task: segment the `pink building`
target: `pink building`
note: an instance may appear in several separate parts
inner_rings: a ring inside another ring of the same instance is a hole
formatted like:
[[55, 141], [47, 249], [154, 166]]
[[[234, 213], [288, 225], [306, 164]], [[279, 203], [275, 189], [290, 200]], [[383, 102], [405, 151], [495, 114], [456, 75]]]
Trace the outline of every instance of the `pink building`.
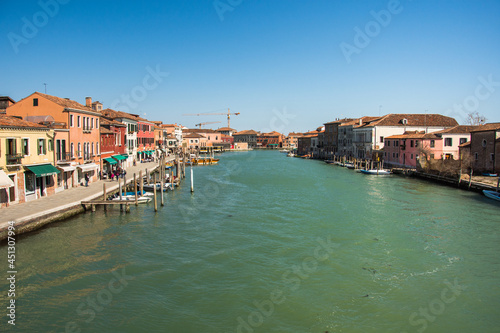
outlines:
[[427, 158], [442, 158], [443, 146], [443, 139], [434, 133], [428, 133], [415, 131], [413, 132], [406, 132], [401, 135], [395, 135], [384, 138], [384, 162], [393, 166], [397, 166], [409, 168], [416, 168], [418, 159], [427, 155]]

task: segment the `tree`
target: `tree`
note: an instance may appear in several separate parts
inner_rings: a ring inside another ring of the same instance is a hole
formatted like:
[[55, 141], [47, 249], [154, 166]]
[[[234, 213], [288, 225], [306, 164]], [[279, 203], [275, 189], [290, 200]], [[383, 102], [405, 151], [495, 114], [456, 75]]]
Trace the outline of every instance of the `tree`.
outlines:
[[475, 126], [483, 125], [486, 123], [487, 119], [482, 115], [481, 115], [476, 111], [477, 112], [472, 112], [467, 114], [466, 124], [468, 125]]

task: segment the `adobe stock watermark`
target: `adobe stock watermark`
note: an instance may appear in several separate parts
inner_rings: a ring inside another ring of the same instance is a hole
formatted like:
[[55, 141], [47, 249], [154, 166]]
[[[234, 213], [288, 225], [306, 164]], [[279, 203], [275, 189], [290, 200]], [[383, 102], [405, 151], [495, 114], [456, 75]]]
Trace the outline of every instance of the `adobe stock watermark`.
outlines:
[[373, 10], [369, 14], [375, 19], [366, 23], [363, 30], [357, 26], [354, 27], [355, 35], [353, 39], [353, 43], [351, 44], [344, 42], [340, 43], [340, 48], [348, 64], [352, 62], [351, 58], [353, 54], [358, 54], [370, 44], [372, 40], [380, 34], [383, 28], [386, 28], [391, 22], [394, 15], [400, 14], [403, 10], [403, 8], [399, 0], [390, 0], [387, 4], [387, 9], [383, 9], [377, 12]]
[[149, 65], [145, 68], [147, 72], [142, 81], [142, 84], [137, 85], [131, 89], [129, 94], [121, 94], [120, 98], [114, 100], [111, 104], [111, 108], [117, 110], [127, 112], [138, 107], [140, 102], [144, 101], [148, 95], [148, 91], [151, 91], [157, 88], [169, 74], [168, 72], [162, 72], [160, 69], [160, 65], [156, 65], [155, 69], [152, 69]]
[[446, 114], [451, 117], [459, 117], [462, 124], [466, 121], [468, 113], [472, 113], [478, 111], [481, 101], [484, 101], [491, 97], [491, 96], [496, 90], [495, 88], [500, 86], [500, 81], [494, 81], [492, 74], [489, 74], [487, 78], [480, 76], [478, 78], [479, 84], [475, 87], [474, 93], [464, 98], [461, 104], [453, 104], [453, 109], [448, 109]]
[[243, 2], [243, 0], [214, 0], [213, 2], [213, 6], [221, 22], [225, 21], [224, 20], [224, 15], [227, 11], [231, 12]]
[[282, 288], [277, 288], [270, 292], [268, 298], [259, 301], [255, 300], [252, 302], [254, 309], [245, 317], [240, 316], [236, 319], [237, 323], [236, 330], [237, 333], [253, 333], [256, 329], [264, 324], [265, 320], [272, 316], [276, 309], [277, 305], [283, 304], [286, 300], [286, 294], [295, 291], [299, 289], [303, 281], [308, 279], [311, 275], [315, 273], [319, 264], [327, 260], [341, 244], [333, 243], [329, 235], [326, 239], [320, 238], [316, 238], [317, 245], [310, 256], [303, 259], [300, 265], [294, 265], [283, 273], [281, 278], [284, 285]]
[[[88, 324], [94, 320], [98, 313], [102, 312], [113, 300], [114, 296], [122, 292], [124, 288], [128, 285], [128, 280], [133, 280], [133, 276], [126, 275], [125, 268], [122, 268], [121, 273], [116, 270], [112, 272], [113, 278], [110, 279], [107, 285], [95, 294], [87, 296], [85, 300], [80, 303], [76, 309], [76, 313], [81, 320]], [[78, 333], [83, 332], [79, 324], [75, 321], [66, 322], [65, 329], [65, 333]]]
[[36, 37], [40, 29], [46, 26], [49, 22], [49, 18], [53, 18], [59, 13], [60, 5], [66, 5], [70, 0], [40, 0], [37, 4], [42, 8], [31, 16], [31, 20], [24, 16], [21, 19], [23, 24], [20, 33], [10, 32], [6, 35], [15, 53], [18, 54], [20, 44], [27, 44], [32, 39]]
[[[445, 312], [446, 306], [452, 303], [461, 295], [463, 291], [467, 289], [466, 287], [458, 284], [457, 278], [454, 278], [453, 284], [445, 279], [443, 283], [445, 286], [438, 297], [429, 302], [427, 306], [419, 308], [418, 312], [413, 312], [409, 318], [409, 324], [415, 327], [419, 327], [416, 331], [419, 333], [423, 333], [428, 328], [429, 322], [432, 323], [437, 319], [437, 317]], [[400, 333], [407, 333], [406, 330]]]

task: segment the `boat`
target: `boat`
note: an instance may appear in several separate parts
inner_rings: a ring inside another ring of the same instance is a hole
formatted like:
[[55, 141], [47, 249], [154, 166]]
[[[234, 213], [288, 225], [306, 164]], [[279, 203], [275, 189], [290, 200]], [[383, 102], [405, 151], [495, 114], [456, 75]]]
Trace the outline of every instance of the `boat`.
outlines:
[[[121, 197], [118, 195], [111, 199], [111, 201], [126, 201], [135, 202], [135, 195], [126, 195]], [[152, 201], [152, 197], [148, 195], [149, 196], [139, 196], [137, 199], [137, 203], [147, 203], [151, 201]]]
[[324, 162], [328, 164], [333, 164], [336, 162], [332, 160], [325, 160]]
[[483, 190], [483, 194], [487, 197], [495, 200], [500, 201], [500, 192], [493, 191], [489, 190]]
[[351, 163], [345, 163], [344, 166], [349, 169], [355, 169], [355, 165]]
[[290, 157], [295, 157], [296, 155], [291, 151], [289, 152], [288, 152], [287, 156]]
[[[146, 191], [150, 192], [154, 191], [154, 184], [143, 184], [143, 190]], [[169, 183], [165, 183], [164, 185], [163, 192], [165, 192], [170, 189], [172, 189], [171, 184]], [[156, 190], [159, 191], [160, 191], [161, 187], [161, 183], [156, 183]]]
[[279, 151], [282, 153], [287, 153], [290, 151], [287, 149], [283, 149]]
[[365, 174], [376, 175], [390, 175], [391, 173], [391, 171], [387, 170], [380, 169], [382, 170], [375, 169], [365, 170], [361, 169], [360, 171]]
[[485, 176], [490, 177], [498, 177], [498, 174], [496, 173], [484, 173], [481, 175]]

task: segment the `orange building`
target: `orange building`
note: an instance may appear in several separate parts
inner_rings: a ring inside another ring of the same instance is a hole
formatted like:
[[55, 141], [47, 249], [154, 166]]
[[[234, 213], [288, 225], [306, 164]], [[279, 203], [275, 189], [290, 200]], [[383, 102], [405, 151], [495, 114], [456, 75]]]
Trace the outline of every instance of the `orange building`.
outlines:
[[[84, 181], [85, 174], [89, 174], [91, 182], [98, 179], [98, 175], [100, 162], [100, 135], [99, 131], [100, 113], [92, 109], [91, 98], [86, 98], [86, 106], [72, 100], [35, 92], [27, 97], [8, 107], [6, 111], [7, 115], [18, 116], [23, 118], [37, 116], [51, 116], [56, 123], [64, 123], [68, 131], [68, 135], [62, 140], [56, 136], [54, 142], [56, 151], [61, 151], [68, 152], [68, 159], [57, 162], [57, 166], [61, 166], [67, 169], [73, 179], [73, 183], [82, 184]], [[77, 170], [73, 170], [75, 166]]]

